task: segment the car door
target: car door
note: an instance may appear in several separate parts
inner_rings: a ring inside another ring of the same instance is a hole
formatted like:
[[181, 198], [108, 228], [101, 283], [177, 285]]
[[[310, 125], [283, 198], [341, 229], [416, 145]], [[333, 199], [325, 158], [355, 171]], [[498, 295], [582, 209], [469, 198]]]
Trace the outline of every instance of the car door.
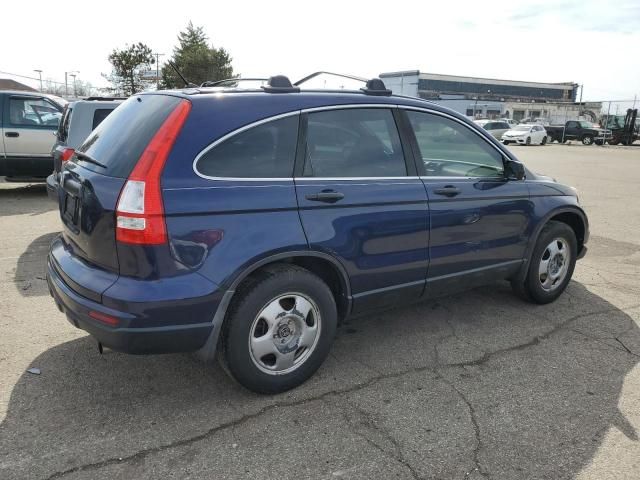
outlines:
[[372, 105], [365, 107], [333, 108], [302, 113], [304, 144], [299, 146], [295, 181], [301, 221], [311, 249], [327, 252], [340, 261], [349, 274], [355, 312], [393, 303], [419, 298], [423, 293], [428, 262], [428, 208], [425, 188], [417, 176], [412, 158], [405, 156], [393, 107]]
[[485, 283], [493, 279], [504, 278], [518, 269], [523, 260], [533, 213], [525, 180], [511, 180], [505, 173], [504, 153], [475, 128], [452, 116], [437, 112], [406, 110], [407, 119], [414, 132], [413, 144], [420, 175], [428, 194], [430, 219], [429, 265], [427, 279], [427, 294], [435, 296]]
[[0, 93], [0, 134], [2, 137], [0, 140], [0, 176], [4, 174], [5, 168], [5, 163], [4, 132], [4, 94]]
[[565, 127], [564, 138], [567, 139], [574, 139], [578, 138], [580, 126], [578, 122], [576, 121], [571, 121], [567, 122]]
[[[61, 115], [61, 107], [43, 97], [16, 94], [6, 96], [4, 106], [3, 140], [5, 148], [6, 166], [9, 173], [13, 175], [31, 175], [46, 174], [51, 172], [53, 165], [41, 160], [51, 158], [51, 152], [55, 139], [55, 135]], [[44, 172], [39, 171], [46, 167]]]

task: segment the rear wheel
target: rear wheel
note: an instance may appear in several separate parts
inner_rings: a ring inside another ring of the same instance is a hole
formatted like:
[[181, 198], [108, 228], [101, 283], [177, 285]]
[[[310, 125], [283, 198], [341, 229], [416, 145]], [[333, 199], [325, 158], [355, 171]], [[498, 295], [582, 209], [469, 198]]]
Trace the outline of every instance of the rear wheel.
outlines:
[[515, 292], [527, 300], [541, 304], [549, 303], [557, 299], [566, 288], [573, 274], [577, 257], [577, 243], [574, 231], [566, 223], [551, 221], [541, 230], [532, 255], [527, 274], [523, 283], [512, 279], [512, 286]]
[[590, 145], [592, 144], [594, 140], [593, 136], [589, 135], [586, 135], [582, 137], [582, 141], [581, 139], [583, 145]]
[[279, 393], [298, 386], [314, 374], [327, 356], [335, 334], [337, 319], [335, 300], [328, 286], [317, 276], [305, 269], [291, 265], [276, 265], [261, 271], [240, 290], [225, 321], [222, 340], [221, 360], [225, 369], [235, 380], [248, 389], [258, 393]]

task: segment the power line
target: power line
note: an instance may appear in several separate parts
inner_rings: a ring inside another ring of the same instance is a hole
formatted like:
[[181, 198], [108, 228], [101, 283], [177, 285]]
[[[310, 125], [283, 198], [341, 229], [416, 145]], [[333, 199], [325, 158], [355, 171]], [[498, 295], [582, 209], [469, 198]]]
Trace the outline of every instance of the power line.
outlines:
[[[10, 75], [16, 77], [28, 79], [36, 81], [39, 81], [40, 79], [36, 77], [32, 77], [13, 73], [10, 72], [0, 71], [0, 74]], [[59, 82], [48, 79], [44, 81], [60, 85], [65, 85], [65, 83], [63, 82]]]

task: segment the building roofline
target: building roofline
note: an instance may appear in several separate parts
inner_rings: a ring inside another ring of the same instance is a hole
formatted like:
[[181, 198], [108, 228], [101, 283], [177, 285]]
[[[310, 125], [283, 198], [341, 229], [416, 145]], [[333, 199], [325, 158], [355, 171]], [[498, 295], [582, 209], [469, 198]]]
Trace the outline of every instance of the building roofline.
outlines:
[[446, 77], [451, 77], [460, 79], [464, 79], [476, 81], [501, 82], [507, 82], [517, 84], [533, 84], [543, 86], [541, 85], [564, 87], [575, 87], [579, 84], [575, 82], [540, 82], [517, 80], [503, 79], [480, 77], [476, 77], [456, 75], [422, 72], [418, 70], [406, 70], [408, 71], [386, 72], [382, 73], [378, 76], [381, 78], [397, 77], [402, 76], [417, 75], [420, 77], [428, 77], [435, 79]]

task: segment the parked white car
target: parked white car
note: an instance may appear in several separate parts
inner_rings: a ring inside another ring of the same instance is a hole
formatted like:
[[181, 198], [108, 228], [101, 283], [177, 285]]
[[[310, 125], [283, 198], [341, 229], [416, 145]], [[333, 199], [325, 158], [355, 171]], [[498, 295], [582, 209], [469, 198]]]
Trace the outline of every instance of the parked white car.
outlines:
[[544, 145], [547, 143], [548, 137], [547, 133], [543, 126], [539, 125], [521, 124], [506, 132], [502, 136], [503, 144], [507, 145], [511, 143], [524, 144], [524, 145], [537, 144]]

